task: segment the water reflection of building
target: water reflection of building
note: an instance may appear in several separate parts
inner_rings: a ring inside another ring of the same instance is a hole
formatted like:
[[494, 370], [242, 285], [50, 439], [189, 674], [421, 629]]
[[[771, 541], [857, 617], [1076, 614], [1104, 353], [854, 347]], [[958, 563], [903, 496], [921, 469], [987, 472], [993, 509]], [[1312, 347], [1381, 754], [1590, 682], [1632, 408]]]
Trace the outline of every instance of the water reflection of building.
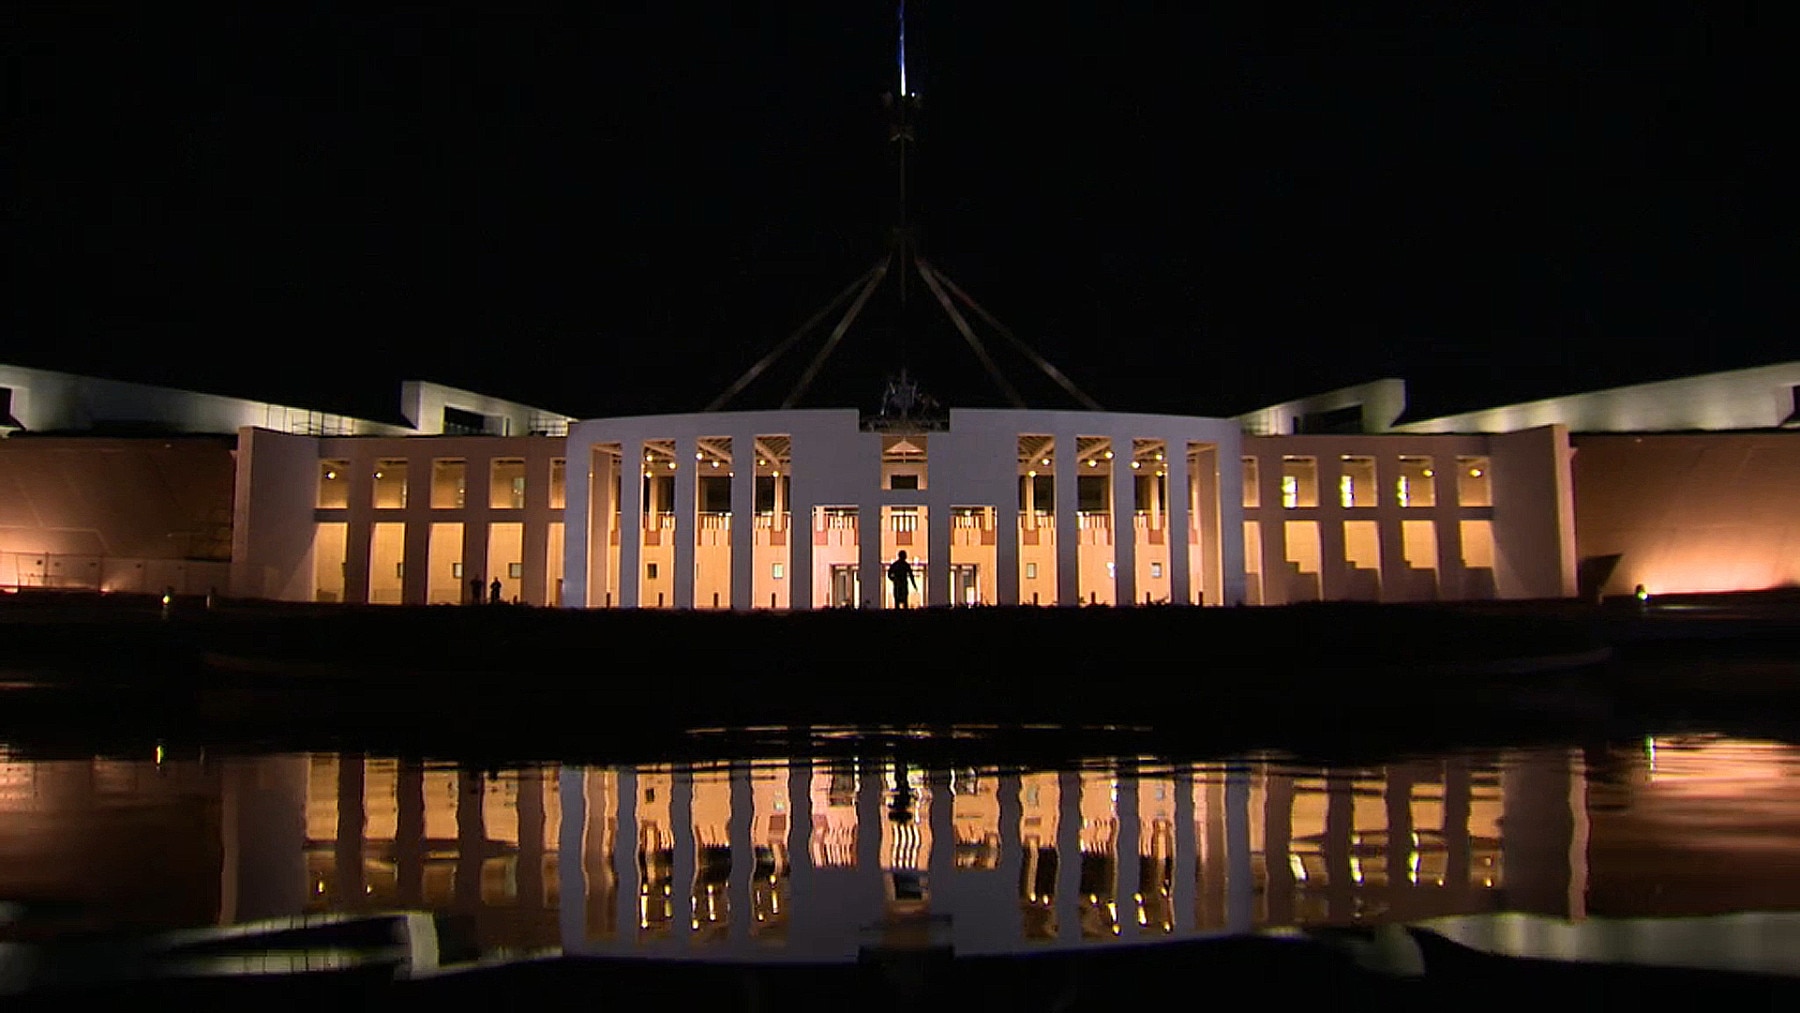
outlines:
[[0, 765], [0, 894], [117, 898], [147, 923], [229, 922], [312, 911], [433, 910], [460, 922], [479, 945], [516, 951], [560, 947], [576, 952], [752, 955], [794, 960], [849, 957], [860, 944], [948, 942], [965, 954], [1245, 930], [1261, 926], [1400, 921], [1505, 908], [1574, 917], [1585, 914], [1588, 801], [1580, 754], [1547, 750], [1346, 770], [1263, 764], [1181, 770], [1099, 768], [1057, 773], [920, 769], [871, 760], [716, 764], [703, 767], [469, 769], [325, 756], [156, 765], [91, 761]]

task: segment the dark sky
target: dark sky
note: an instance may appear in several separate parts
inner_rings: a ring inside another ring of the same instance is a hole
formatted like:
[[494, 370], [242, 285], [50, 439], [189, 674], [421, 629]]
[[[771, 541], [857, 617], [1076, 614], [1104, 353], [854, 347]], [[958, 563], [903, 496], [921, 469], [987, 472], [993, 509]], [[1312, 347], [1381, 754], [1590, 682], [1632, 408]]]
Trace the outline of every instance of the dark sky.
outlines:
[[[436, 8], [259, 4], [221, 18], [169, 14], [163, 5], [28, 3], [0, 11], [4, 268], [0, 360], [391, 415], [400, 378], [422, 376], [584, 415], [696, 409], [881, 254], [893, 217], [893, 175], [880, 94], [895, 87], [891, 3], [785, 0], [779, 3], [587, 4], [553, 16], [507, 6]], [[1469, 405], [1796, 357], [1789, 300], [1772, 292], [1795, 275], [1795, 235], [1773, 223], [1755, 188], [1782, 116], [1754, 97], [1744, 52], [1757, 26], [1733, 4], [1377, 3], [1277, 19], [1257, 5], [912, 3], [912, 84], [923, 96], [916, 205], [925, 252], [939, 266], [1110, 408], [1220, 414], [1383, 375], [1406, 375], [1420, 407]], [[900, 311], [890, 288], [848, 338], [806, 403], [868, 406], [903, 357], [946, 402], [993, 405], [999, 396], [941, 317]], [[739, 402], [753, 408], [778, 402], [812, 345]], [[1002, 360], [1036, 405], [1066, 403], [1020, 360]]]

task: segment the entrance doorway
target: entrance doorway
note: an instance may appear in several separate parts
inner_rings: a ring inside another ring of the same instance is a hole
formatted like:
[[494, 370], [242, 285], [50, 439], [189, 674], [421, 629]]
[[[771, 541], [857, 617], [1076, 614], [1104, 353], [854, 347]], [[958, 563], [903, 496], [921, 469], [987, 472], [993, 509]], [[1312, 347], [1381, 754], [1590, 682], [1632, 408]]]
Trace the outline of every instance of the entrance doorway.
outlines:
[[951, 568], [952, 589], [951, 600], [954, 605], [971, 606], [980, 604], [980, 588], [978, 570], [978, 564], [953, 564]]
[[833, 564], [830, 569], [830, 593], [828, 603], [829, 607], [850, 608], [859, 607], [861, 599], [860, 568], [854, 564]]

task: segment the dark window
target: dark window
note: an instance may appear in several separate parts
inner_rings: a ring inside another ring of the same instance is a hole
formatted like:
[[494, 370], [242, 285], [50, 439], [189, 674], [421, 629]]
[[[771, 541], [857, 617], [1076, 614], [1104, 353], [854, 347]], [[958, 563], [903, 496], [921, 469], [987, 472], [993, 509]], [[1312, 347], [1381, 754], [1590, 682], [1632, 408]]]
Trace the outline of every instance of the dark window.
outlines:
[[918, 475], [893, 475], [890, 480], [890, 489], [897, 490], [917, 490], [919, 486]]
[[1296, 419], [1295, 427], [1297, 435], [1344, 434], [1356, 434], [1362, 432], [1362, 406], [1358, 404], [1340, 408], [1304, 414]]
[[446, 406], [443, 410], [443, 432], [448, 435], [483, 435], [486, 431], [487, 417], [471, 411]]
[[646, 564], [647, 568], [646, 573], [647, 579], [656, 579], [658, 571], [657, 563], [651, 562]]

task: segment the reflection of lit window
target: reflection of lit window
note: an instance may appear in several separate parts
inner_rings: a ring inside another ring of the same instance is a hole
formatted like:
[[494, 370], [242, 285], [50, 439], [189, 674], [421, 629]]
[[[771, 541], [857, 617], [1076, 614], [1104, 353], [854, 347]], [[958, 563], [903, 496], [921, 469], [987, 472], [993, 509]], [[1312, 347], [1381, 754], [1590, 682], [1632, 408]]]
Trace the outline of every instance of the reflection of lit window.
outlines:
[[464, 573], [463, 564], [460, 562], [454, 562], [451, 564], [452, 572], [452, 576], [459, 579], [463, 577]]
[[1038, 568], [1036, 562], [1026, 562], [1026, 575], [1027, 579], [1036, 579], [1038, 575]]
[[1397, 480], [1397, 494], [1398, 504], [1402, 507], [1406, 507], [1410, 505], [1409, 500], [1409, 495], [1408, 480], [1406, 476], [1400, 476]]
[[1163, 575], [1163, 567], [1161, 562], [1152, 562], [1150, 565], [1150, 576], [1154, 579], [1160, 579]]
[[784, 575], [784, 564], [778, 562], [771, 564], [771, 573], [772, 579], [783, 579]]
[[1354, 483], [1351, 475], [1341, 475], [1340, 480], [1340, 493], [1341, 505], [1346, 508], [1355, 506]]
[[1291, 509], [1298, 507], [1299, 487], [1298, 477], [1293, 475], [1283, 475], [1281, 483], [1283, 507]]
[[1112, 579], [1116, 577], [1115, 568], [1115, 562], [1107, 562], [1107, 574], [1109, 579]]

